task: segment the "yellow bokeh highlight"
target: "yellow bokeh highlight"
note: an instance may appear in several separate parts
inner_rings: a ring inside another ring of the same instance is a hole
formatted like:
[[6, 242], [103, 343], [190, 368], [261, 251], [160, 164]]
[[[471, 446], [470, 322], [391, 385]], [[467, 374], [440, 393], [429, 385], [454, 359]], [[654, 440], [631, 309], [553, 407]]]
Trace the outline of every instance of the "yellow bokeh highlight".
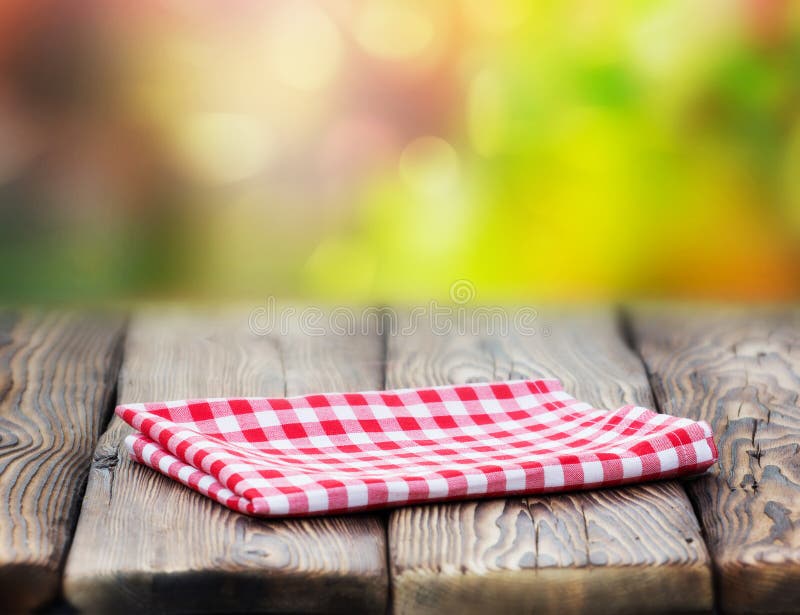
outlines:
[[399, 169], [401, 177], [412, 187], [420, 192], [447, 197], [449, 192], [456, 186], [459, 179], [459, 164], [458, 155], [453, 147], [446, 141], [438, 137], [426, 136], [415, 139], [404, 148], [399, 160]]
[[494, 34], [505, 34], [524, 24], [530, 16], [533, 9], [530, 1], [522, 0], [508, 0], [501, 2], [487, 2], [480, 0], [462, 0], [465, 14], [470, 25], [479, 30]]
[[407, 2], [403, 0], [367, 0], [356, 19], [355, 27], [356, 37], [365, 50], [378, 57], [391, 60], [403, 60], [413, 58], [422, 54], [434, 40], [435, 34], [434, 24], [423, 3]]
[[507, 137], [505, 119], [507, 115], [505, 96], [501, 77], [488, 69], [483, 69], [471, 80], [467, 103], [467, 130], [472, 146], [477, 153], [485, 157], [490, 157], [502, 151], [504, 142]]
[[282, 83], [300, 90], [313, 92], [324, 87], [332, 82], [338, 72], [342, 51], [341, 37], [336, 26], [318, 4], [303, 0], [294, 0], [283, 4], [269, 18], [264, 52], [275, 77]]
[[174, 154], [180, 167], [194, 180], [216, 184], [224, 184], [243, 180], [256, 175], [264, 169], [274, 153], [268, 128], [261, 119], [250, 115], [233, 113], [194, 113], [182, 118], [174, 127]]

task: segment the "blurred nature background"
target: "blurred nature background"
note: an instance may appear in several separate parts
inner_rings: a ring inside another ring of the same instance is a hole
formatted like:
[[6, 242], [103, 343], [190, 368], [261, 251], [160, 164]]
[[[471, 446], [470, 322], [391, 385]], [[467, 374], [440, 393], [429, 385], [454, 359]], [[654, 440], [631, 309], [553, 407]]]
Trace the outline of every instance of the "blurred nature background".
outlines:
[[135, 2], [7, 0], [0, 3], [0, 297], [5, 301], [97, 301], [164, 298], [226, 300], [279, 295], [353, 301], [389, 301], [445, 296], [454, 280], [469, 279], [481, 301], [521, 299], [693, 298], [731, 300], [780, 300], [800, 297], [800, 3], [789, 0], [646, 0], [615, 2], [596, 0], [350, 0], [139, 0]]

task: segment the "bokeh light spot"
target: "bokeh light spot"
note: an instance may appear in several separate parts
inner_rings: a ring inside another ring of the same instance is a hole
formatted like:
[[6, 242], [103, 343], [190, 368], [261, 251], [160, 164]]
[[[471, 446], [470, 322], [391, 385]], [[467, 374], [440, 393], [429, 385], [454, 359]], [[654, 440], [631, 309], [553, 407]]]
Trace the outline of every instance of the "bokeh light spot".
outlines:
[[449, 190], [456, 186], [459, 178], [459, 163], [458, 156], [454, 148], [446, 141], [440, 138], [431, 136], [424, 136], [416, 139], [407, 145], [401, 154], [399, 168], [401, 177], [412, 188], [429, 191]]
[[306, 262], [304, 280], [313, 291], [327, 296], [350, 299], [368, 299], [373, 286], [376, 273], [376, 264], [372, 255], [364, 246], [357, 242], [331, 238], [319, 244]]
[[283, 5], [270, 16], [267, 35], [267, 48], [268, 60], [275, 77], [284, 84], [303, 91], [313, 91], [321, 89], [332, 82], [338, 70], [342, 53], [341, 38], [337, 27], [324, 11], [315, 4], [303, 1], [293, 1]]
[[501, 80], [489, 70], [484, 69], [473, 78], [469, 88], [467, 115], [467, 125], [469, 137], [475, 151], [484, 157], [490, 157], [502, 149], [505, 135], [504, 119], [506, 115], [505, 103]]
[[245, 114], [229, 113], [194, 113], [183, 119], [177, 126], [174, 143], [179, 165], [194, 179], [213, 184], [221, 184], [239, 181], [258, 174], [268, 162], [272, 154], [273, 146], [265, 125], [256, 118]]
[[465, 16], [474, 28], [491, 33], [501, 34], [515, 29], [524, 24], [530, 14], [533, 3], [523, 0], [506, 0], [502, 2], [487, 2], [483, 0], [463, 0]]
[[394, 0], [373, 0], [365, 5], [356, 24], [356, 37], [360, 44], [370, 53], [381, 58], [395, 60], [409, 59], [421, 54], [433, 42], [435, 31], [430, 16], [423, 12], [422, 7], [416, 7], [411, 3]]

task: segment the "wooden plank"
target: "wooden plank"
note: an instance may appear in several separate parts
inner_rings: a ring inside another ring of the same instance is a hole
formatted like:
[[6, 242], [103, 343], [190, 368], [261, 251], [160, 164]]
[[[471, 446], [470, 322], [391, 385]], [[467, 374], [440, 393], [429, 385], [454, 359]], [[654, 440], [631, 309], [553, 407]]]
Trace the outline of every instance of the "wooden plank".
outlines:
[[2, 312], [0, 316], [0, 508], [0, 612], [26, 612], [53, 600], [58, 593], [64, 557], [73, 532], [82, 490], [86, 480], [93, 451], [110, 411], [121, 354], [123, 324], [120, 318], [84, 317], [74, 314]]
[[[710, 610], [712, 602], [710, 563], [694, 514], [684, 490], [674, 482], [552, 496], [503, 499], [409, 507], [392, 513], [389, 523], [390, 569], [392, 576], [394, 609], [397, 614], [446, 612], [473, 613], [493, 612], [524, 613], [613, 613], [700, 612]], [[422, 323], [414, 335], [390, 338], [387, 355], [387, 387], [473, 382], [547, 376], [560, 378], [570, 393], [599, 407], [614, 408], [629, 402], [653, 407], [644, 367], [622, 341], [612, 312], [598, 310], [594, 316], [577, 314], [545, 321], [536, 336], [436, 335]]]
[[690, 493], [700, 514], [717, 575], [720, 606], [724, 612], [749, 613], [796, 613], [800, 607], [800, 361], [800, 315], [799, 311], [701, 310], [688, 311], [640, 310], [634, 312], [633, 329], [635, 343], [646, 363], [658, 402], [664, 412], [708, 421], [714, 429], [720, 455], [719, 468], [690, 485]]
[[[375, 515], [267, 521], [235, 513], [148, 469], [131, 462], [121, 442], [130, 429], [116, 418], [98, 447], [75, 540], [66, 568], [65, 595], [71, 604], [89, 612], [359, 612], [384, 613], [388, 590], [385, 548], [385, 524]], [[132, 325], [122, 372], [120, 398], [122, 402], [213, 396], [279, 396], [321, 391], [381, 388], [383, 376], [383, 345], [376, 335], [350, 337], [307, 337], [296, 331], [285, 336], [255, 336], [248, 328], [248, 314], [193, 316], [180, 314], [168, 316], [145, 315]]]

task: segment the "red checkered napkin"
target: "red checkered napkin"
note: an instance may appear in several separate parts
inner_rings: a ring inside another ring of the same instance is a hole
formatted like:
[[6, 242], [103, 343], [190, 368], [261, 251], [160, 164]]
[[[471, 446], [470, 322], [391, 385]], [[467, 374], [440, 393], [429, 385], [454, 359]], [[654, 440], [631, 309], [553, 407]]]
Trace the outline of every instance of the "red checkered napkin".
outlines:
[[115, 412], [138, 431], [124, 441], [134, 459], [238, 511], [259, 516], [296, 516], [398, 506], [407, 503], [592, 488], [696, 473], [707, 469], [718, 457], [708, 424], [656, 413], [631, 404], [614, 411], [598, 410], [569, 396], [555, 379], [346, 394], [324, 394], [285, 398], [212, 399], [120, 405]]

